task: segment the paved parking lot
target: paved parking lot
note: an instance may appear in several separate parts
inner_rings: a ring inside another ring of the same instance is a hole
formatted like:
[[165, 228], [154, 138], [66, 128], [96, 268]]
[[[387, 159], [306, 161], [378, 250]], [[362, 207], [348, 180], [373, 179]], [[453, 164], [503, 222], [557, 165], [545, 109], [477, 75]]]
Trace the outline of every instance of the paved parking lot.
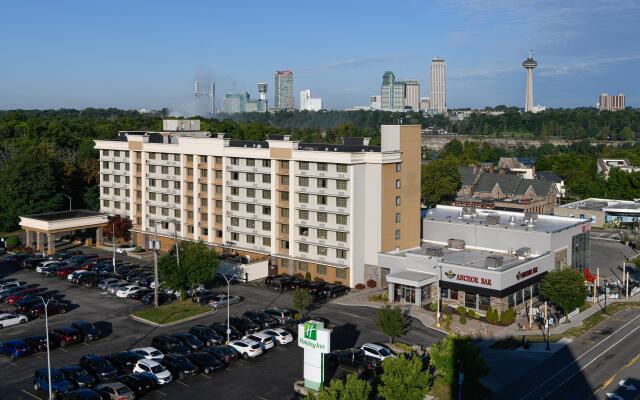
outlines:
[[[51, 352], [52, 367], [60, 367], [77, 362], [82, 355], [90, 353], [106, 354], [151, 344], [151, 338], [159, 334], [186, 331], [194, 324], [205, 324], [225, 320], [227, 310], [221, 310], [211, 316], [168, 328], [154, 328], [129, 319], [128, 314], [145, 306], [133, 300], [118, 299], [97, 289], [73, 286], [58, 278], [44, 278], [32, 271], [25, 270], [9, 271], [0, 267], [0, 275], [9, 276], [63, 292], [66, 299], [78, 306], [67, 314], [51, 316], [50, 327], [66, 325], [77, 319], [99, 322], [104, 327], [109, 327], [113, 330], [108, 336], [95, 342], [56, 349]], [[209, 399], [215, 396], [226, 399], [287, 399], [293, 397], [292, 386], [294, 381], [302, 376], [303, 351], [294, 343], [278, 347], [251, 361], [239, 360], [224, 371], [211, 377], [198, 376], [175, 382], [146, 395], [148, 399], [180, 398]], [[368, 341], [387, 341], [373, 324], [376, 310], [364, 307], [350, 307], [327, 303], [310, 313], [328, 319], [335, 326], [332, 338], [332, 349], [356, 346]], [[0, 359], [0, 399], [43, 399], [47, 396], [42, 392], [35, 392], [32, 386], [33, 371], [46, 365], [46, 353], [38, 353], [15, 361], [4, 357]], [[292, 307], [290, 295], [251, 285], [233, 285], [230, 293], [246, 298], [243, 302], [231, 307], [231, 314], [241, 314], [246, 310], [275, 306]], [[15, 326], [0, 330], [0, 341], [45, 333], [44, 320], [36, 320], [23, 325]], [[423, 327], [418, 321], [412, 321], [405, 339], [410, 342], [430, 345], [443, 336], [440, 332]]]

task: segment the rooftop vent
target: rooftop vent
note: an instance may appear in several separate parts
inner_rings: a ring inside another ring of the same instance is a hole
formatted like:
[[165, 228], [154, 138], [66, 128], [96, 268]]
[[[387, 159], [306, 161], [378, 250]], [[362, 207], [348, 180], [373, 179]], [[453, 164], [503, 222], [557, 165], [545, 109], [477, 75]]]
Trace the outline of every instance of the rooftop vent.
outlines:
[[461, 250], [465, 248], [465, 241], [461, 239], [456, 239], [450, 238], [452, 239], [448, 239], [447, 246], [452, 249], [456, 249]]
[[523, 247], [516, 250], [516, 254], [518, 257], [522, 257], [526, 258], [530, 257], [531, 253], [531, 248], [529, 247]]
[[486, 267], [490, 269], [495, 269], [501, 267], [503, 264], [503, 256], [499, 255], [491, 255], [487, 257], [486, 256], [485, 263]]
[[516, 220], [515, 216], [511, 216], [509, 221], [509, 225], [516, 225]]
[[500, 216], [498, 215], [488, 215], [485, 220], [485, 224], [488, 225], [498, 225], [500, 222]]
[[525, 220], [530, 220], [537, 221], [538, 217], [538, 213], [527, 211], [524, 215]]
[[444, 253], [442, 248], [438, 247], [432, 247], [427, 244], [422, 244], [422, 249], [424, 250], [425, 254], [429, 256], [442, 257]]
[[530, 227], [534, 227], [535, 225], [534, 219], [532, 218], [530, 218], [527, 223], [527, 226]]

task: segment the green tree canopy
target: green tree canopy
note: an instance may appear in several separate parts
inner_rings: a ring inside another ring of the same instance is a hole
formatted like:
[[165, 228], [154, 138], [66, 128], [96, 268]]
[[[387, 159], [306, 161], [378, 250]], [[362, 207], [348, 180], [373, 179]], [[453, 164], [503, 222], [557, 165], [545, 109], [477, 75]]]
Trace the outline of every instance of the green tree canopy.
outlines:
[[379, 393], [385, 400], [422, 400], [427, 393], [430, 385], [430, 379], [428, 371], [424, 371], [422, 359], [415, 355], [409, 359], [402, 357], [392, 358], [388, 358], [383, 361], [383, 373], [381, 377], [381, 383], [378, 388]]
[[391, 343], [393, 343], [395, 337], [402, 336], [406, 331], [407, 323], [406, 316], [398, 306], [391, 306], [386, 304], [380, 309], [379, 309], [376, 317], [375, 324], [383, 333], [384, 335], [388, 336]]
[[540, 294], [542, 298], [547, 300], [556, 306], [559, 311], [567, 314], [583, 305], [588, 294], [587, 289], [584, 283], [584, 278], [579, 272], [569, 268], [559, 270], [550, 272], [543, 277], [540, 287]]
[[320, 391], [315, 397], [311, 395], [307, 397], [308, 399], [323, 400], [368, 400], [371, 393], [371, 387], [370, 383], [360, 379], [358, 377], [355, 373], [347, 375], [345, 383], [338, 379], [332, 380], [329, 387]]
[[461, 337], [454, 335], [449, 335], [433, 346], [430, 355], [430, 361], [435, 370], [436, 379], [441, 382], [447, 385], [453, 384], [457, 379], [460, 372], [464, 372], [464, 380], [465, 384], [469, 385], [477, 382], [480, 378], [488, 373], [488, 369], [478, 347], [473, 343], [469, 337]]
[[292, 296], [292, 301], [295, 308], [299, 313], [301, 318], [303, 316], [304, 312], [313, 302], [313, 298], [311, 294], [306, 290], [301, 288], [294, 289]]
[[179, 259], [179, 265], [175, 245], [172, 251], [161, 256], [158, 261], [158, 270], [160, 280], [168, 287], [183, 291], [192, 287], [198, 284], [205, 284], [213, 280], [218, 266], [218, 260], [215, 251], [202, 242], [178, 241]]
[[421, 181], [422, 198], [426, 204], [433, 205], [452, 201], [456, 198], [456, 193], [460, 185], [461, 176], [458, 170], [458, 165], [454, 159], [448, 158], [431, 161], [427, 164], [422, 166]]

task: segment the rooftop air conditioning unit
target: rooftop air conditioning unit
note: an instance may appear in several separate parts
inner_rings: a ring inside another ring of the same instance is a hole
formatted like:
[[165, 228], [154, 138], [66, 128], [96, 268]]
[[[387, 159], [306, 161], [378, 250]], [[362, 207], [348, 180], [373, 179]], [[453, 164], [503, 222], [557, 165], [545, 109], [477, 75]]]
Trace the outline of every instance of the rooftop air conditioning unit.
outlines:
[[452, 249], [457, 249], [461, 250], [465, 248], [465, 241], [461, 239], [455, 239], [451, 238], [453, 239], [448, 239], [447, 246]]
[[488, 215], [485, 220], [485, 224], [488, 225], [498, 225], [500, 222], [500, 216], [498, 215]]
[[525, 220], [530, 220], [537, 221], [538, 217], [538, 213], [528, 211], [523, 214], [525, 214], [524, 216]]
[[523, 257], [527, 258], [531, 256], [531, 248], [529, 247], [523, 247], [516, 250], [516, 255], [519, 257]]
[[430, 247], [429, 245], [423, 244], [422, 247], [425, 252], [426, 255], [431, 256], [439, 257], [443, 257], [443, 249], [439, 247]]
[[490, 269], [495, 269], [501, 267], [503, 264], [503, 256], [499, 255], [491, 255], [487, 257], [486, 256], [485, 263], [486, 267]]

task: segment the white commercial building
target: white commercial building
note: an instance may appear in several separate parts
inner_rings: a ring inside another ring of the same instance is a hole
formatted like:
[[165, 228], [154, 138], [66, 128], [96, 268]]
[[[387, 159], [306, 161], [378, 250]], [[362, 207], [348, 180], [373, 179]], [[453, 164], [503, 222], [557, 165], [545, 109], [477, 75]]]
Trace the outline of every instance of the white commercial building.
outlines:
[[430, 69], [430, 109], [435, 110], [440, 113], [444, 113], [446, 110], [446, 63], [444, 59], [436, 57], [432, 61]]
[[320, 111], [322, 108], [322, 98], [311, 98], [311, 91], [308, 89], [300, 91], [300, 110], [303, 111], [305, 110], [310, 111]]
[[415, 111], [419, 111], [420, 107], [420, 85], [419, 81], [415, 80], [405, 80], [405, 107], [411, 107], [411, 109]]

